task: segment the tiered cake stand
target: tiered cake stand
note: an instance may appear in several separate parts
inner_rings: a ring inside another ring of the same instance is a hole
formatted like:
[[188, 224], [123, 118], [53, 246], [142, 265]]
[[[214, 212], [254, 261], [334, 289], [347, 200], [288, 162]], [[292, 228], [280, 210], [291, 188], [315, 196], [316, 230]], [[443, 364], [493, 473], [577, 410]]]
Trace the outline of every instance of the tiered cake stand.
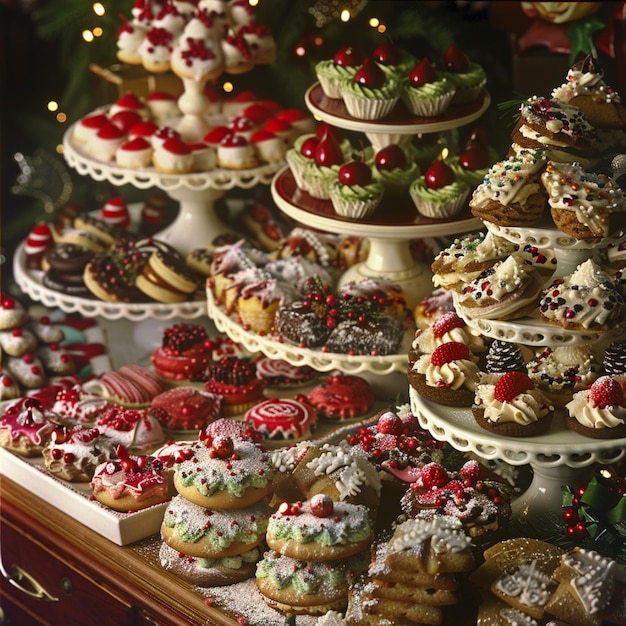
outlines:
[[[72, 139], [73, 126], [63, 136], [64, 155], [67, 161], [79, 174], [88, 176], [97, 181], [106, 181], [116, 186], [129, 184], [138, 189], [159, 188], [180, 204], [179, 212], [174, 222], [154, 237], [171, 245], [184, 255], [196, 248], [205, 248], [215, 235], [229, 230], [228, 226], [221, 221], [215, 211], [215, 202], [229, 190], [235, 188], [249, 189], [259, 184], [269, 184], [278, 170], [284, 167], [284, 163], [270, 164], [247, 170], [228, 170], [220, 168], [205, 172], [197, 172], [184, 175], [164, 175], [152, 168], [127, 170], [91, 157]], [[110, 303], [93, 299], [70, 296], [48, 289], [41, 284], [41, 275], [26, 269], [24, 243], [18, 247], [14, 260], [14, 273], [16, 281], [22, 290], [32, 298], [48, 306], [57, 307], [68, 313], [76, 312], [88, 317], [97, 316], [113, 320], [123, 318], [138, 322], [149, 319], [168, 320], [179, 317], [188, 319], [197, 318], [207, 313], [205, 299], [174, 304], [152, 303]]]
[[[366, 260], [351, 267], [341, 278], [340, 285], [352, 281], [382, 276], [401, 286], [411, 308], [432, 292], [432, 276], [426, 267], [414, 259], [410, 249], [411, 239], [445, 236], [468, 231], [481, 226], [481, 222], [467, 211], [453, 220], [433, 220], [420, 216], [408, 196], [406, 202], [390, 206], [383, 201], [373, 215], [363, 221], [338, 217], [329, 201], [315, 199], [297, 187], [290, 172], [287, 168], [279, 174], [272, 183], [272, 194], [277, 205], [285, 214], [299, 222], [329, 232], [340, 234], [347, 233], [368, 238], [371, 249]], [[305, 93], [305, 104], [316, 117], [333, 126], [347, 130], [364, 133], [376, 151], [392, 143], [405, 144], [418, 133], [437, 133], [455, 129], [477, 120], [489, 107], [490, 97], [485, 89], [476, 102], [451, 108], [444, 116], [433, 118], [419, 118], [410, 114], [401, 101], [386, 119], [381, 121], [365, 121], [354, 118], [348, 113], [342, 99], [327, 98], [317, 82]]]
[[184, 255], [196, 248], [205, 248], [216, 234], [227, 231], [228, 227], [215, 215], [214, 204], [229, 190], [235, 188], [249, 189], [261, 184], [269, 185], [277, 171], [283, 167], [285, 163], [267, 164], [253, 169], [241, 170], [234, 170], [219, 168], [204, 172], [197, 172], [180, 175], [164, 175], [153, 168], [131, 169], [123, 168], [95, 159], [84, 152], [72, 138], [72, 127], [65, 134], [63, 144], [65, 157], [69, 165], [75, 168], [80, 175], [87, 175], [98, 181], [106, 181], [117, 186], [129, 184], [139, 189], [159, 188], [180, 204], [179, 212], [173, 223], [155, 236], [159, 239], [171, 245]]
[[[503, 437], [482, 429], [475, 421], [470, 409], [440, 406], [426, 400], [410, 388], [411, 407], [422, 427], [429, 430], [437, 439], [448, 442], [458, 450], [472, 452], [482, 458], [490, 460], [499, 459], [516, 466], [529, 464], [533, 470], [533, 478], [529, 487], [513, 504], [514, 513], [531, 521], [546, 512], [558, 513], [561, 509], [561, 486], [566, 485], [576, 486], [584, 482], [592, 466], [599, 464], [612, 464], [622, 459], [626, 453], [626, 439], [591, 439], [566, 428], [563, 409], [556, 412], [548, 433], [537, 437]], [[466, 323], [478, 333], [494, 339], [536, 347], [545, 346], [550, 347], [589, 344], [599, 347], [623, 336], [626, 328], [618, 326], [607, 334], [587, 330], [573, 331], [543, 322], [537, 316], [508, 321], [465, 319]], [[594, 243], [576, 240], [547, 225], [534, 228], [502, 228], [486, 222], [488, 230], [521, 245], [531, 244], [543, 248], [551, 248], [557, 261], [556, 271], [550, 280], [570, 274], [582, 262], [591, 256], [595, 249], [624, 238], [624, 229], [599, 243]]]

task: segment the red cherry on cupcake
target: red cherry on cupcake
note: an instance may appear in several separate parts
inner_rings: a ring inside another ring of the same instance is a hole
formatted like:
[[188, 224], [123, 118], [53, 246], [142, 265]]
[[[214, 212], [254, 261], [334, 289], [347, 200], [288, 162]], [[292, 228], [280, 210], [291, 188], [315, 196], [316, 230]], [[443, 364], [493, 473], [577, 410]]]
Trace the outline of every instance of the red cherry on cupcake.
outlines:
[[467, 170], [476, 170], [485, 168], [490, 165], [489, 153], [486, 147], [481, 142], [472, 142], [468, 148], [459, 156], [459, 162], [462, 167]]
[[341, 166], [338, 173], [338, 179], [343, 185], [350, 186], [356, 186], [354, 185], [364, 186], [370, 183], [372, 179], [372, 173], [370, 167], [362, 161], [355, 160]]
[[332, 499], [326, 494], [319, 493], [313, 496], [310, 501], [310, 508], [311, 512], [315, 517], [322, 518], [330, 517], [333, 513], [334, 508]]
[[338, 141], [334, 134], [330, 129], [326, 129], [326, 131], [321, 137], [315, 150], [314, 157], [316, 164], [329, 167], [335, 165], [340, 165], [344, 160], [342, 151]]
[[390, 144], [377, 152], [375, 158], [375, 163], [379, 170], [386, 171], [391, 171], [395, 169], [405, 169], [407, 161], [405, 151], [397, 144]]
[[436, 79], [436, 72], [433, 66], [427, 57], [424, 57], [409, 73], [409, 81], [412, 86], [416, 88], [421, 87], [426, 84], [434, 82]]
[[343, 67], [353, 67], [361, 65], [363, 61], [363, 56], [360, 51], [350, 46], [339, 49], [333, 59], [334, 64]]
[[360, 84], [371, 89], [379, 89], [384, 85], [386, 78], [385, 74], [381, 68], [369, 57], [365, 58], [361, 67], [357, 71], [354, 77], [355, 81]]
[[431, 165], [425, 173], [425, 182], [427, 187], [431, 189], [436, 190], [451, 184], [455, 181], [455, 176], [453, 170], [447, 165], [443, 159], [438, 159]]
[[379, 63], [386, 66], [391, 65], [397, 65], [401, 57], [401, 52], [397, 45], [396, 45], [391, 42], [387, 42], [377, 46], [372, 53], [372, 58]]
[[443, 60], [444, 65], [448, 71], [455, 73], [467, 72], [469, 68], [470, 62], [466, 54], [452, 44], [451, 44], [444, 55]]

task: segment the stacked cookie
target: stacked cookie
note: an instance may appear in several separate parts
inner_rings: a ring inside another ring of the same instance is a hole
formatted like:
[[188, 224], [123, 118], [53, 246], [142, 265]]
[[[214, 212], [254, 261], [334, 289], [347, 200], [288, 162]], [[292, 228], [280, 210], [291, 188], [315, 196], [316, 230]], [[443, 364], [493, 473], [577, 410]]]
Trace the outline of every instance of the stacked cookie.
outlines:
[[269, 606], [287, 614], [323, 615], [330, 610], [343, 610], [347, 603], [349, 586], [365, 569], [369, 560], [369, 549], [373, 536], [367, 507], [334, 501], [328, 495], [319, 493], [308, 501], [293, 503], [283, 502], [269, 520], [266, 540], [270, 549], [257, 566], [256, 577], [257, 586], [263, 598]]
[[218, 420], [211, 424], [197, 441], [180, 447], [173, 454], [173, 482], [177, 493], [166, 509], [161, 529], [163, 541], [160, 552], [161, 566], [191, 583], [200, 586], [227, 585], [252, 577], [261, 553], [258, 546], [264, 539], [271, 510], [264, 500], [270, 490], [274, 473], [269, 456], [242, 424], [229, 420]]
[[454, 608], [460, 601], [460, 588], [459, 575], [469, 571], [474, 567], [474, 558], [470, 549], [470, 540], [459, 521], [448, 517], [441, 516], [430, 519], [416, 519], [408, 520], [397, 526], [390, 540], [380, 542], [375, 550], [365, 579], [352, 588], [346, 621], [349, 625], [386, 624], [394, 625], [459, 623], [453, 612]]

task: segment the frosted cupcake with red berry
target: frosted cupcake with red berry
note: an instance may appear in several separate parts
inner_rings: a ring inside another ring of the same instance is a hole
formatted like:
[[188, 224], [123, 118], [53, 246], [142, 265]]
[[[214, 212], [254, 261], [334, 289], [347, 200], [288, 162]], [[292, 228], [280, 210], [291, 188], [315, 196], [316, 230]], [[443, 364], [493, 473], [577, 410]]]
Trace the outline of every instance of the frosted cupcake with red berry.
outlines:
[[422, 176], [414, 180], [409, 187], [409, 192], [418, 213], [426, 217], [436, 219], [444, 219], [453, 217], [459, 213], [465, 206], [470, 193], [470, 188], [467, 183], [457, 179], [452, 171], [443, 158], [435, 161]]
[[464, 52], [452, 44], [447, 50], [442, 59], [443, 65], [445, 69], [443, 75], [455, 86], [455, 93], [452, 103], [457, 104], [472, 102], [476, 100], [486, 83], [486, 75], [483, 67], [477, 63], [470, 60]]
[[471, 352], [468, 346], [461, 342], [451, 341], [438, 346], [432, 353], [421, 354], [408, 370], [408, 382], [417, 392], [422, 397], [433, 402], [449, 406], [471, 406], [473, 402], [475, 389], [479, 376], [479, 369], [476, 363], [476, 358]]
[[421, 173], [420, 168], [404, 148], [397, 144], [390, 144], [375, 152], [372, 171], [374, 178], [381, 181], [385, 189], [385, 193], [388, 198], [391, 197], [406, 196], [410, 185]]
[[302, 171], [302, 188], [315, 198], [327, 200], [331, 198], [329, 191], [331, 184], [337, 180], [340, 166], [346, 161], [345, 154], [337, 137], [330, 127], [325, 127], [317, 142], [312, 142], [313, 153], [311, 158], [306, 162]]
[[604, 375], [598, 378], [588, 389], [577, 392], [566, 406], [567, 411], [566, 422], [568, 428], [588, 437], [604, 439], [621, 438], [626, 437], [626, 399], [624, 391], [626, 380], [625, 375], [615, 376]]
[[546, 396], [536, 388], [531, 378], [523, 372], [511, 371], [502, 375], [482, 373], [475, 390], [475, 399], [472, 408], [473, 416], [480, 427], [503, 436], [520, 437], [541, 435], [549, 429], [554, 408]]
[[387, 75], [371, 58], [366, 57], [362, 65], [356, 72], [353, 77], [341, 81], [341, 96], [348, 112], [354, 118], [365, 120], [378, 120], [387, 117], [393, 110], [400, 98], [401, 86], [400, 82], [392, 76]]
[[448, 107], [455, 93], [455, 88], [452, 82], [447, 79], [436, 70], [426, 56], [420, 62], [411, 69], [404, 82], [401, 97], [408, 110], [415, 115], [421, 117], [433, 117], [443, 114]]
[[340, 99], [342, 97], [341, 92], [341, 81], [348, 79], [353, 78], [357, 71], [361, 66], [363, 62], [364, 56], [358, 49], [351, 46], [346, 46], [337, 51], [332, 59], [323, 60], [317, 63], [315, 67], [315, 71], [321, 87], [325, 95], [330, 98]]
[[329, 191], [330, 199], [337, 214], [343, 217], [354, 219], [363, 219], [373, 213], [381, 202], [385, 190], [381, 181], [374, 179], [371, 167], [363, 161], [354, 160], [343, 165], [339, 168], [337, 180], [331, 185]]

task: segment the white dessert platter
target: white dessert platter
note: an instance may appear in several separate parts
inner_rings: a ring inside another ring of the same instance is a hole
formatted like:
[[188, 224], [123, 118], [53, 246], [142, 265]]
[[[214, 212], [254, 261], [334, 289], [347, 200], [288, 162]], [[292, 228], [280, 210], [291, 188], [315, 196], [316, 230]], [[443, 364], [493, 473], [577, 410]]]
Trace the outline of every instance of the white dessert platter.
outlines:
[[267, 335], [261, 335], [255, 332], [247, 330], [234, 318], [225, 313], [215, 302], [211, 290], [207, 288], [207, 311], [218, 331], [226, 333], [230, 338], [252, 353], [262, 352], [266, 357], [288, 361], [291, 365], [302, 366], [307, 365], [320, 372], [330, 372], [334, 370], [339, 370], [346, 374], [359, 375], [365, 373], [370, 373], [379, 376], [385, 376], [395, 373], [406, 374], [408, 348], [403, 352], [397, 354], [381, 356], [339, 354], [304, 348], [285, 342], [281, 342], [275, 337]]
[[42, 283], [43, 272], [30, 270], [26, 266], [25, 241], [17, 246], [13, 261], [13, 272], [15, 280], [22, 291], [31, 298], [49, 307], [57, 307], [66, 313], [79, 313], [85, 317], [100, 317], [111, 320], [126, 319], [139, 322], [150, 319], [165, 320], [170, 320], [174, 318], [194, 319], [206, 314], [206, 301], [188, 301], [180, 303], [170, 304], [156, 302], [132, 303], [117, 303], [107, 302], [93, 298], [86, 298], [68, 295], [45, 287]]
[[305, 104], [313, 114], [333, 126], [365, 133], [376, 150], [392, 143], [402, 143], [409, 140], [411, 136], [421, 133], [438, 133], [467, 125], [479, 119], [491, 105], [490, 93], [484, 88], [475, 101], [467, 104], [452, 105], [439, 117], [418, 117], [410, 113], [400, 100], [392, 112], [383, 120], [366, 121], [352, 117], [348, 112], [342, 99], [329, 98], [324, 93], [319, 83], [314, 83], [305, 94]]
[[626, 439], [591, 439], [566, 428], [562, 413], [555, 413], [550, 429], [546, 434], [534, 437], [503, 437], [481, 428], [476, 422], [470, 408], [450, 407], [436, 404], [421, 397], [413, 388], [409, 387], [411, 409], [422, 427], [427, 430], [437, 439], [448, 443], [458, 450], [473, 453], [486, 460], [501, 460], [513, 466], [530, 465], [533, 471], [533, 478], [527, 490], [512, 503], [513, 513], [531, 521], [548, 512], [561, 514], [561, 486], [566, 485], [577, 486], [583, 482], [592, 466], [599, 463], [609, 465], [620, 461], [626, 454]]
[[370, 246], [367, 259], [349, 268], [340, 279], [340, 285], [366, 278], [384, 277], [401, 286], [406, 295], [408, 307], [413, 308], [425, 297], [432, 293], [432, 274], [429, 268], [415, 259], [410, 248], [411, 239], [443, 236], [470, 231], [481, 227], [482, 223], [467, 210], [452, 220], [434, 220], [421, 216], [413, 206], [399, 206], [384, 211], [383, 204], [374, 214], [363, 220], [352, 220], [338, 216], [329, 200], [320, 200], [299, 189], [288, 166], [276, 175], [271, 185], [272, 197], [281, 211], [298, 222], [324, 231], [339, 234], [349, 234], [368, 238]]
[[229, 190], [235, 188], [249, 189], [260, 184], [269, 184], [276, 173], [284, 167], [284, 162], [266, 164], [256, 168], [239, 170], [218, 168], [208, 171], [177, 175], [162, 174], [152, 167], [132, 169], [119, 167], [112, 163], [99, 160], [87, 154], [82, 147], [73, 140], [73, 126], [66, 131], [63, 140], [63, 153], [67, 163], [82, 175], [86, 175], [97, 181], [105, 181], [117, 186], [129, 184], [138, 189], [159, 188], [180, 204], [179, 212], [174, 222], [158, 234], [158, 238], [172, 246], [184, 255], [196, 248], [205, 248], [216, 235], [229, 230], [215, 213], [214, 204]]

